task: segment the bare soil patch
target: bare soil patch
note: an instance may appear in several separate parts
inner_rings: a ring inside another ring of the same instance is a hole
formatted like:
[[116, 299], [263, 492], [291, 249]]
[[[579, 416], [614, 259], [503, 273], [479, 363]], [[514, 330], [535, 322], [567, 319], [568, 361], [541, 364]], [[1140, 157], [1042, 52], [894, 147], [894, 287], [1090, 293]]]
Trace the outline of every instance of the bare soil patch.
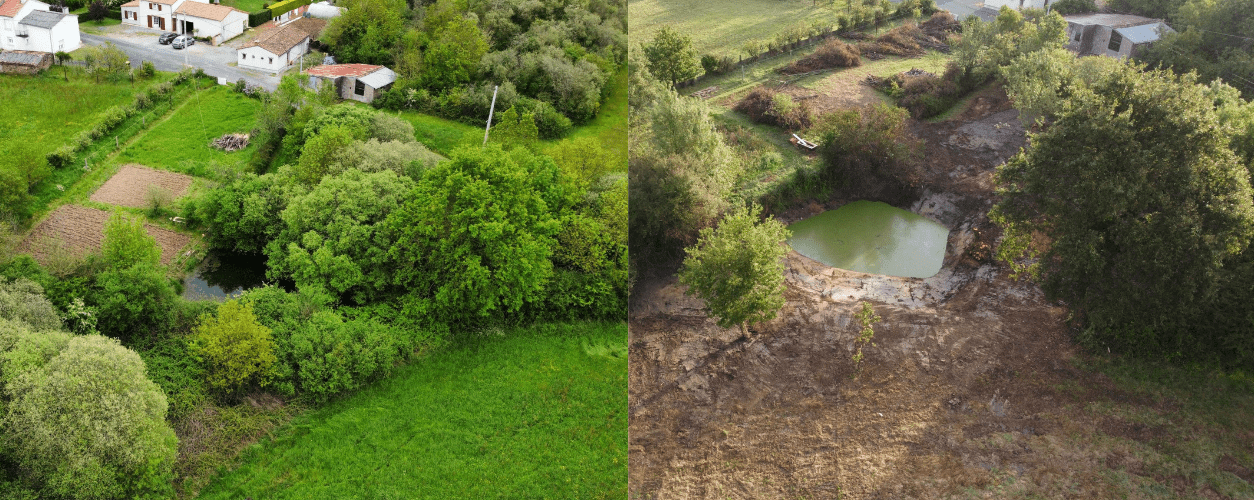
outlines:
[[[945, 263], [937, 277], [918, 279], [871, 275], [830, 268], [791, 251], [786, 260], [787, 303], [776, 319], [757, 326], [751, 341], [741, 337], [738, 328], [721, 329], [673, 277], [650, 280], [633, 289], [630, 331], [629, 416], [629, 488], [634, 499], [684, 498], [757, 499], [794, 498], [1135, 498], [1164, 487], [1180, 498], [1221, 498], [1211, 486], [1163, 474], [1159, 450], [1172, 448], [1178, 432], [1137, 418], [1177, 418], [1176, 403], [1121, 391], [1106, 376], [1074, 367], [1085, 358], [1072, 343], [1065, 307], [1047, 301], [1036, 284], [1010, 279], [1007, 270], [989, 260], [988, 249], [1000, 233], [985, 215], [993, 202], [993, 170], [1026, 143], [1024, 129], [1000, 88], [979, 93], [956, 119], [938, 123], [912, 123], [912, 132], [925, 143], [923, 196], [905, 207], [951, 228]], [[864, 299], [883, 317], [860, 368], [850, 361], [858, 328], [855, 315]], [[853, 199], [813, 200], [775, 215], [788, 223]], [[1227, 456], [1215, 461], [1235, 477], [1249, 476], [1249, 464]], [[1211, 430], [1181, 423], [1198, 437], [1228, 441]]]
[[[31, 253], [36, 260], [45, 265], [52, 259], [58, 258], [58, 253], [64, 253], [80, 258], [92, 252], [99, 251], [103, 240], [103, 229], [111, 214], [106, 211], [74, 205], [63, 205], [52, 212], [38, 225], [30, 231], [19, 247], [19, 251]], [[161, 264], [168, 265], [178, 257], [180, 251], [190, 243], [190, 237], [173, 231], [151, 225], [145, 223], [145, 230], [162, 247]]]
[[136, 164], [128, 164], [123, 166], [106, 182], [91, 195], [90, 200], [96, 202], [115, 205], [140, 208], [147, 207], [149, 191], [154, 187], [168, 191], [172, 195], [170, 199], [177, 199], [186, 193], [193, 180], [191, 176], [153, 169]]

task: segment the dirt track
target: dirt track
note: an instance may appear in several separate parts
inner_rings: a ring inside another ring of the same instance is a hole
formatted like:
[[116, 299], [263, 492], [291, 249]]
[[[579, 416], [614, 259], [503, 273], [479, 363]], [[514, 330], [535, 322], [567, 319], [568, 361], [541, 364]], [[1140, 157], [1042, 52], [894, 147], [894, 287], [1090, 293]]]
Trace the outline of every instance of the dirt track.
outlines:
[[[758, 326], [752, 342], [741, 338], [738, 329], [720, 329], [672, 278], [638, 285], [633, 291], [630, 338], [630, 489], [633, 498], [883, 498], [1002, 497], [1018, 491], [1067, 498], [1103, 498], [1123, 496], [1110, 486], [1123, 473], [1136, 486], [1138, 465], [1124, 463], [1141, 442], [1155, 439], [1155, 428], [1116, 418], [1099, 418], [1086, 408], [1112, 401], [1167, 415], [1172, 409], [1114, 389], [1102, 376], [1076, 370], [1070, 361], [1077, 354], [1065, 324], [1065, 309], [1047, 302], [1035, 284], [1013, 281], [986, 254], [997, 233], [984, 214], [991, 205], [993, 169], [1024, 145], [1023, 130], [1001, 91], [985, 91], [955, 121], [913, 125], [914, 133], [926, 142], [926, 192], [909, 208], [951, 228], [944, 269], [932, 279], [911, 279], [869, 275], [829, 268], [793, 252], [787, 257], [787, 303], [776, 319]], [[854, 314], [861, 300], [870, 300], [882, 318], [859, 373], [850, 360], [856, 330]], [[1208, 487], [1194, 487], [1191, 478], [1165, 478], [1180, 497], [1221, 497]], [[789, 222], [852, 200], [821, 200], [776, 216]], [[1101, 477], [1103, 466], [1119, 471]]]
[[147, 197], [150, 187], [155, 186], [167, 190], [171, 195], [171, 201], [184, 195], [192, 183], [193, 178], [183, 174], [151, 169], [135, 163], [123, 166], [106, 182], [91, 195], [90, 200], [99, 203], [142, 208], [147, 206]]
[[[23, 252], [30, 252], [36, 260], [46, 265], [59, 245], [67, 254], [79, 257], [100, 250], [103, 238], [103, 229], [111, 214], [105, 211], [74, 205], [63, 205], [55, 210], [37, 226], [31, 230], [23, 241], [19, 250]], [[176, 259], [180, 252], [190, 241], [190, 237], [162, 228], [145, 224], [145, 229], [150, 236], [154, 237], [162, 249], [161, 264], [168, 265]]]

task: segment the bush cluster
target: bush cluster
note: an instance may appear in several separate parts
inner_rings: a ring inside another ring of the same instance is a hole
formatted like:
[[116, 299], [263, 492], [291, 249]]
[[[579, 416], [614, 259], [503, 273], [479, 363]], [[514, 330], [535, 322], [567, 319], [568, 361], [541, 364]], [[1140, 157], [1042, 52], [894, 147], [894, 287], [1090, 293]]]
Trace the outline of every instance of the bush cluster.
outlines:
[[803, 73], [822, 69], [835, 68], [855, 67], [861, 65], [860, 53], [857, 46], [847, 44], [837, 39], [831, 39], [818, 48], [815, 52], [792, 63], [783, 70], [788, 73]]
[[790, 95], [782, 93], [763, 87], [759, 87], [750, 92], [747, 96], [737, 103], [734, 109], [745, 114], [754, 122], [770, 124], [794, 131], [809, 128], [814, 120], [813, 113], [805, 101], [798, 102], [793, 100]]

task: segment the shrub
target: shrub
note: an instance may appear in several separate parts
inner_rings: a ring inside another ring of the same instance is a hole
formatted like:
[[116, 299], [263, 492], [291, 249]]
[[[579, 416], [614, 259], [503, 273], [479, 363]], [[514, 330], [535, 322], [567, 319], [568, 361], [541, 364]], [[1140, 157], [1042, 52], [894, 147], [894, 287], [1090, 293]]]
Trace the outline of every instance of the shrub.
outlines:
[[860, 52], [856, 46], [847, 44], [834, 38], [821, 45], [815, 52], [792, 63], [784, 70], [790, 73], [803, 73], [823, 69], [834, 68], [855, 67], [861, 65]]
[[716, 75], [722, 75], [736, 68], [736, 59], [730, 56], [722, 56], [704, 55], [701, 59], [701, 65], [707, 74]]
[[150, 78], [154, 77], [156, 72], [154, 64], [150, 61], [142, 61], [140, 73], [143, 77]]
[[46, 155], [46, 159], [49, 165], [55, 168], [61, 168], [70, 165], [74, 158], [75, 150], [73, 146], [67, 144], [59, 147], [52, 152]]
[[0, 318], [23, 322], [38, 330], [50, 330], [59, 329], [62, 325], [62, 321], [53, 304], [45, 298], [43, 288], [37, 283], [26, 278], [19, 278], [10, 282], [0, 276]]
[[800, 130], [810, 127], [813, 121], [813, 113], [805, 102], [797, 103], [789, 95], [773, 91], [764, 87], [759, 87], [751, 92], [735, 106], [735, 110], [745, 113], [752, 121], [779, 126], [789, 130]]
[[44, 494], [60, 498], [143, 498], [171, 496], [171, 471], [177, 450], [177, 439], [166, 421], [167, 401], [160, 389], [146, 377], [144, 364], [140, 357], [114, 340], [95, 335], [72, 337], [62, 351], [43, 365], [21, 374], [9, 384], [6, 391], [11, 400], [4, 421], [4, 442], [31, 480], [42, 485]]
[[559, 112], [550, 104], [544, 101], [538, 101], [535, 106], [534, 111], [534, 120], [539, 133], [540, 138], [549, 140], [562, 138], [569, 132], [572, 126], [572, 121], [564, 115]]
[[886, 105], [878, 105], [873, 107], [838, 112], [826, 115], [810, 131], [811, 136], [819, 136], [819, 151], [825, 163], [824, 175], [830, 180], [866, 186], [871, 184], [882, 185], [891, 180], [900, 187], [912, 187], [917, 185], [919, 175], [913, 161], [918, 151], [918, 142], [910, 138], [905, 127], [906, 110]]
[[1067, 15], [1092, 12], [1096, 12], [1098, 8], [1094, 0], [1061, 0], [1053, 4], [1053, 10], [1061, 15]]
[[270, 329], [259, 323], [250, 303], [233, 300], [228, 300], [219, 306], [216, 317], [208, 315], [202, 317], [200, 325], [196, 327], [190, 349], [206, 367], [208, 385], [215, 389], [231, 392], [250, 380], [266, 385], [275, 358]]
[[416, 142], [414, 126], [406, 120], [390, 114], [380, 112], [375, 114], [370, 118], [367, 132], [369, 136], [382, 142], [396, 141], [406, 143]]
[[295, 388], [301, 395], [317, 401], [324, 401], [334, 395], [357, 388], [373, 378], [386, 374], [402, 356], [402, 345], [400, 333], [387, 326], [369, 319], [355, 319], [346, 321], [333, 311], [323, 310], [312, 314], [309, 320], [282, 342], [281, 357], [286, 364]]
[[144, 263], [155, 266], [159, 264], [161, 255], [161, 249], [157, 244], [155, 239], [146, 232], [143, 221], [137, 218], [131, 218], [120, 212], [115, 212], [106, 223], [103, 231], [104, 235], [101, 252], [106, 265], [116, 268], [128, 268], [139, 263]]

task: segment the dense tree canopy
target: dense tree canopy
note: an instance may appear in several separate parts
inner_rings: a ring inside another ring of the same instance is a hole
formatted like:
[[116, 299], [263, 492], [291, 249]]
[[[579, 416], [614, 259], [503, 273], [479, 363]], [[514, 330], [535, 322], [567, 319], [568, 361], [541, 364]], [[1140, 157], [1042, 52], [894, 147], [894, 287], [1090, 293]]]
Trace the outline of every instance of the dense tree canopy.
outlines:
[[552, 270], [550, 256], [554, 237], [561, 227], [557, 216], [573, 204], [575, 191], [549, 158], [536, 156], [523, 147], [506, 152], [491, 144], [486, 149], [461, 148], [419, 181], [402, 206], [390, 216], [387, 223], [396, 236], [388, 255], [395, 263], [394, 284], [417, 295], [429, 312], [437, 317], [474, 319], [495, 313], [517, 311], [525, 304], [542, 300], [541, 291]]
[[59, 352], [38, 366], [30, 366], [7, 384], [8, 410], [3, 419], [5, 445], [29, 475], [51, 497], [76, 499], [143, 498], [165, 498], [171, 493], [171, 470], [177, 450], [177, 439], [165, 420], [167, 407], [166, 397], [156, 385], [147, 378], [144, 364], [140, 357], [114, 340], [96, 335], [69, 337], [62, 334], [64, 342]]
[[[1219, 123], [1213, 96], [1192, 77], [1177, 77], [1166, 71], [1139, 71], [1137, 67], [1117, 63], [1102, 65], [1101, 71], [1060, 83], [1066, 103], [1040, 107], [1055, 119], [1045, 130], [1032, 136], [1032, 148], [1009, 160], [997, 173], [1001, 198], [993, 213], [1007, 231], [1002, 257], [1026, 258], [1048, 294], [1067, 302], [1103, 342], [1180, 352], [1189, 312], [1212, 301], [1222, 284], [1224, 262], [1243, 251], [1254, 235], [1254, 217], [1248, 171], [1231, 149], [1233, 129]], [[1038, 89], [1033, 95], [1051, 95]]]

